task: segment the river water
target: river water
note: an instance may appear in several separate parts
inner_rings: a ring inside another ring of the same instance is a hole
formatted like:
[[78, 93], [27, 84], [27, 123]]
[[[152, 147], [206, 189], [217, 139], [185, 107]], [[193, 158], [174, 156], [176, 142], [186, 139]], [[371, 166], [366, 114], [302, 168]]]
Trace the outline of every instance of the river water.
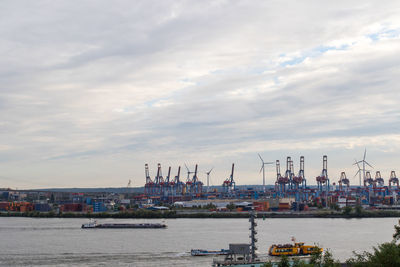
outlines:
[[[248, 219], [170, 219], [163, 221], [168, 225], [168, 229], [81, 229], [81, 225], [89, 221], [85, 219], [76, 219], [54, 218], [49, 219], [0, 217], [0, 266], [211, 266], [212, 257], [191, 257], [189, 251], [193, 248], [216, 250], [227, 248], [229, 243], [244, 243], [249, 242], [249, 224]], [[394, 232], [394, 226], [399, 220], [395, 218], [335, 219], [303, 218], [299, 219], [282, 219], [257, 219], [258, 241], [259, 253], [266, 253], [269, 246], [273, 243], [290, 243], [292, 235], [299, 241], [312, 244], [316, 243], [324, 248], [329, 248], [337, 259], [344, 260], [352, 256], [352, 251], [359, 251], [370, 250], [379, 243], [390, 241]], [[98, 223], [141, 223], [146, 222], [157, 223], [163, 220], [129, 219], [99, 219]]]

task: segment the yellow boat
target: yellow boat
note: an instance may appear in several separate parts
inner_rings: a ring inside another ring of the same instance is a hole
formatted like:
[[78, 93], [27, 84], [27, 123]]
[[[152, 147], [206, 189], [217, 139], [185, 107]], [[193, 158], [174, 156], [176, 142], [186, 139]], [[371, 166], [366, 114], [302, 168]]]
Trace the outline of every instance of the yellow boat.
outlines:
[[323, 251], [323, 249], [316, 246], [304, 245], [304, 243], [296, 242], [293, 244], [275, 245], [275, 244], [270, 247], [269, 250], [269, 255], [272, 256], [284, 256], [282, 255], [291, 256], [301, 256], [314, 254]]

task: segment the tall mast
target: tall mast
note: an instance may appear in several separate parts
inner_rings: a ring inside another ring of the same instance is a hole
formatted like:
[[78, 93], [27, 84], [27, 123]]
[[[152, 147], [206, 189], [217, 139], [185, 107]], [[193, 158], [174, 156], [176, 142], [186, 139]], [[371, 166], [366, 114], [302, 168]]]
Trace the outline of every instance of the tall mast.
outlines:
[[256, 252], [257, 249], [256, 244], [257, 241], [256, 236], [257, 232], [255, 228], [256, 228], [257, 224], [255, 221], [256, 216], [257, 217], [254, 211], [253, 210], [250, 214], [250, 216], [249, 220], [251, 224], [250, 230], [251, 248], [250, 247], [251, 253], [251, 261], [253, 262], [255, 261], [257, 257]]

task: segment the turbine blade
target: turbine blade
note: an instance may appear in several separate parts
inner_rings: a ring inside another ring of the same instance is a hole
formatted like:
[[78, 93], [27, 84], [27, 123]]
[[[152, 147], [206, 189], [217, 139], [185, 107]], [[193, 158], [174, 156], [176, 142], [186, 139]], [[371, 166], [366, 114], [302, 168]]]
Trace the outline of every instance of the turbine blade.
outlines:
[[258, 152], [259, 159], [260, 158], [262, 162], [263, 164], [264, 162], [262, 158]]
[[369, 163], [365, 161], [366, 164], [372, 168], [375, 168], [369, 164]]
[[262, 166], [260, 170], [260, 174], [261, 172], [264, 168], [264, 164], [262, 164]]
[[358, 165], [356, 166], [360, 169], [359, 163], [363, 162], [361, 161], [357, 161], [355, 158], [355, 163], [352, 165]]
[[190, 171], [186, 164], [184, 164], [188, 172], [190, 173]]
[[363, 160], [365, 161], [366, 155], [366, 148], [365, 148]]

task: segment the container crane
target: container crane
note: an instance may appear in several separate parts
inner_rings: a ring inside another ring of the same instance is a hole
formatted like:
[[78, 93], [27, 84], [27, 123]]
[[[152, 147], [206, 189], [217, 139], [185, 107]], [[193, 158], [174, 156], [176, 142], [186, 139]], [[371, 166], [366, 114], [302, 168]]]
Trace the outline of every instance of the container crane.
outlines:
[[[327, 169], [327, 157], [325, 154], [323, 157], [323, 168], [320, 176], [316, 177], [318, 188], [319, 191], [326, 191], [327, 193], [329, 190], [329, 181]], [[325, 186], [325, 190], [324, 190], [324, 186]]]
[[346, 190], [347, 192], [350, 186], [350, 182], [348, 178], [347, 177], [345, 172], [341, 172], [341, 176], [339, 182], [339, 191], [343, 191], [343, 185], [347, 186], [346, 187]]
[[162, 193], [164, 181], [162, 174], [161, 165], [162, 164], [158, 163], [157, 174], [155, 178], [155, 184], [156, 194], [161, 195]]
[[397, 189], [399, 189], [399, 180], [396, 176], [395, 171], [391, 171], [391, 173], [389, 181], [389, 188], [391, 188], [392, 184], [395, 185], [395, 184], [397, 185]]
[[285, 176], [283, 178], [281, 175], [280, 170], [280, 164], [279, 160], [276, 161], [277, 171], [277, 177], [278, 191], [281, 195], [285, 193], [286, 189], [286, 184], [290, 183], [289, 182], [289, 177], [286, 176], [287, 174], [288, 176], [288, 171], [285, 172]]
[[191, 179], [190, 178], [190, 174], [195, 173], [190, 171], [186, 164], [185, 165], [185, 166], [187, 170], [187, 178], [185, 186], [185, 190], [184, 190], [186, 194], [191, 194], [193, 190], [193, 183]]
[[149, 168], [147, 162], [145, 165], [145, 175], [146, 179], [145, 188], [144, 190], [146, 195], [150, 195], [154, 194], [154, 183], [150, 176], [149, 172]]
[[281, 177], [280, 166], [280, 161], [278, 160], [276, 160], [276, 172], [277, 176], [275, 184], [275, 191], [278, 191], [279, 189], [279, 180], [282, 176]]
[[364, 187], [371, 186], [371, 185], [374, 186], [374, 181], [371, 176], [370, 171], [366, 171], [365, 176], [364, 183]]
[[286, 166], [285, 177], [286, 179], [284, 181], [288, 180], [289, 186], [290, 189], [292, 186], [292, 178], [291, 161], [291, 157], [288, 156], [286, 162]]
[[293, 189], [295, 188], [295, 184], [293, 180], [294, 176], [295, 178], [294, 169], [294, 163], [292, 159], [291, 158], [290, 163], [290, 188]]
[[304, 156], [301, 156], [300, 159], [300, 166], [299, 171], [297, 176], [293, 176], [293, 182], [295, 186], [295, 189], [299, 189], [300, 186], [300, 184], [303, 189], [306, 187], [306, 182], [304, 174]]
[[172, 189], [170, 185], [170, 180], [171, 166], [169, 166], [168, 173], [165, 179], [163, 184], [162, 184], [164, 195], [167, 196], [171, 194], [172, 193]]
[[381, 187], [385, 186], [384, 185], [384, 180], [381, 176], [381, 175], [380, 171], [376, 171], [375, 178], [374, 182], [376, 186]]
[[174, 177], [174, 181], [171, 183], [173, 183], [174, 191], [175, 194], [182, 195], [183, 193], [184, 184], [181, 180], [180, 182], [180, 174], [181, 166], [178, 167], [178, 172], [176, 176]]
[[202, 189], [203, 183], [198, 179], [197, 174], [198, 166], [196, 163], [195, 168], [195, 170], [194, 175], [192, 179], [192, 181], [194, 188], [193, 193], [197, 195], [198, 196], [202, 193]]
[[234, 173], [234, 163], [232, 163], [232, 168], [230, 177], [225, 180], [222, 185], [223, 187], [223, 192], [228, 193], [229, 193], [235, 190], [235, 182], [233, 177]]

